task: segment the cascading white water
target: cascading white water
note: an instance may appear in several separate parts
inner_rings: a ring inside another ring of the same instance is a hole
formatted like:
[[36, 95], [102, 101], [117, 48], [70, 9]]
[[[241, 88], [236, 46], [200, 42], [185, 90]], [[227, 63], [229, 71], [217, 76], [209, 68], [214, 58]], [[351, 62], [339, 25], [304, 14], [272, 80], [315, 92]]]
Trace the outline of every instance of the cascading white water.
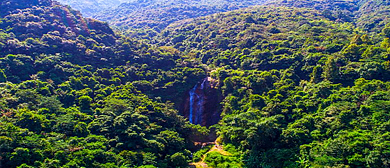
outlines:
[[199, 85], [195, 85], [193, 89], [191, 89], [189, 93], [190, 97], [190, 108], [189, 119], [190, 123], [193, 123], [193, 112], [194, 100], [194, 96], [196, 96], [196, 92], [195, 94], [196, 89], [198, 86]]
[[195, 124], [201, 124], [202, 120], [202, 116], [204, 109], [204, 93], [203, 91], [206, 80], [207, 82], [207, 77], [206, 79], [204, 79], [199, 88], [200, 92], [197, 93], [197, 90], [199, 86], [199, 84], [195, 85], [193, 89], [191, 89], [189, 93], [190, 97], [190, 106], [189, 119], [190, 123]]

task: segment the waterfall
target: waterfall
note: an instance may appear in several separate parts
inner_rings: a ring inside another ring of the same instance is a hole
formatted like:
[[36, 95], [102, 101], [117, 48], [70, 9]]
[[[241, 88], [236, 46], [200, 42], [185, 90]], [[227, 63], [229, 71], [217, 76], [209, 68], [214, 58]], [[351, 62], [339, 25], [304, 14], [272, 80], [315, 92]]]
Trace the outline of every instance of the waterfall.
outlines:
[[195, 124], [201, 124], [202, 122], [202, 116], [204, 109], [204, 91], [205, 87], [204, 86], [207, 80], [207, 78], [202, 81], [202, 82], [199, 87], [199, 83], [194, 86], [189, 92], [190, 98], [190, 103], [189, 101], [190, 106], [189, 118], [190, 123]]
[[221, 107], [222, 96], [220, 92], [216, 88], [216, 80], [211, 78], [212, 77], [208, 77], [198, 82], [195, 86], [188, 90], [186, 95], [180, 108], [183, 116], [188, 118], [189, 122], [196, 125], [206, 126], [210, 126], [216, 124], [220, 121]]
[[196, 96], [196, 93], [195, 92], [198, 85], [195, 85], [193, 89], [191, 89], [189, 93], [190, 95], [190, 108], [189, 119], [190, 123], [193, 123], [193, 112], [194, 100], [194, 96]]

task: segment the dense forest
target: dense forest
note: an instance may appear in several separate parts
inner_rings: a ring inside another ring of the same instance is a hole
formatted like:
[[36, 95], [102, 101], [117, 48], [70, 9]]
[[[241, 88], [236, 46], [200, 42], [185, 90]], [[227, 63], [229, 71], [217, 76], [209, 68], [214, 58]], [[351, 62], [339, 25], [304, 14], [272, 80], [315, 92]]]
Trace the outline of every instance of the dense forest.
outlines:
[[96, 167], [107, 168], [122, 167], [161, 168], [182, 167], [247, 168], [312, 167], [390, 167], [390, 35], [389, 0], [312, 0], [232, 1], [146, 1], [129, 1], [110, 11], [105, 9], [124, 1], [85, 1], [102, 10], [97, 11], [108, 23], [86, 17], [81, 12], [52, 0], [3, 0], [0, 4], [0, 168], [57, 167]]
[[124, 29], [139, 28], [145, 29], [146, 28], [151, 28], [160, 31], [173, 22], [188, 19], [195, 18], [212, 14], [234, 10], [251, 6], [263, 4], [266, 0], [190, 0], [141, 0], [135, 1], [136, 0], [120, 4], [118, 7], [98, 13], [92, 17], [96, 19], [109, 22], [111, 24]]
[[251, 6], [263, 4], [266, 0], [190, 0], [182, 0], [178, 1], [174, 0], [140, 0], [127, 3], [123, 3], [116, 8], [101, 13], [94, 16], [95, 19], [106, 21], [115, 26], [126, 29], [133, 28], [151, 28], [155, 30], [160, 31], [173, 22], [188, 19], [195, 18], [212, 14], [234, 10]]
[[147, 29], [149, 28], [155, 30], [160, 31], [173, 22], [188, 19], [195, 18], [212, 14], [234, 10], [251, 6], [264, 4], [267, 0], [187, 0], [182, 0], [178, 1], [172, 0], [85, 0], [81, 1], [73, 0], [58, 0], [58, 1], [82, 12], [84, 16], [89, 17], [108, 22], [112, 25], [123, 30], [132, 29]]
[[122, 3], [125, 3], [135, 1], [133, 0], [81, 0], [83, 1], [75, 0], [56, 0], [59, 2], [65, 5], [69, 5], [73, 8], [80, 11], [85, 17], [92, 17], [97, 14], [98, 14], [107, 10], [111, 10], [117, 7]]

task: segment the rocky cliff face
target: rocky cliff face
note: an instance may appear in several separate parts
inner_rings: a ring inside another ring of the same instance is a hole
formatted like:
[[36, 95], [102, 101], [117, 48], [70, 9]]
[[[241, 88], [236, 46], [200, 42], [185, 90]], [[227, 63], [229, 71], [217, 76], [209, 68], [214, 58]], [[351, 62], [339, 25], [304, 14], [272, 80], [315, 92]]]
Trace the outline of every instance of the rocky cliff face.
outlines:
[[181, 108], [181, 113], [187, 118], [188, 118], [191, 123], [200, 125], [205, 126], [210, 126], [218, 123], [220, 119], [220, 101], [222, 100], [221, 96], [215, 88], [216, 83], [214, 79], [208, 77], [201, 81], [197, 84], [186, 94], [184, 102]]

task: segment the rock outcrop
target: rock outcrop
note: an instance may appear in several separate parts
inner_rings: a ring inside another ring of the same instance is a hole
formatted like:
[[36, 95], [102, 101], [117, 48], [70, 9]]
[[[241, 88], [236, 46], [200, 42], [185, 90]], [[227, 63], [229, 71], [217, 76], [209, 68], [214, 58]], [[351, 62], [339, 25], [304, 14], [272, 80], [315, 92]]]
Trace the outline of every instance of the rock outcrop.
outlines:
[[205, 126], [210, 126], [218, 123], [220, 119], [220, 101], [222, 100], [221, 95], [215, 88], [216, 82], [213, 78], [208, 77], [201, 81], [192, 88], [187, 94], [184, 102], [181, 109], [182, 114], [187, 118], [188, 118], [191, 123], [200, 125]]

